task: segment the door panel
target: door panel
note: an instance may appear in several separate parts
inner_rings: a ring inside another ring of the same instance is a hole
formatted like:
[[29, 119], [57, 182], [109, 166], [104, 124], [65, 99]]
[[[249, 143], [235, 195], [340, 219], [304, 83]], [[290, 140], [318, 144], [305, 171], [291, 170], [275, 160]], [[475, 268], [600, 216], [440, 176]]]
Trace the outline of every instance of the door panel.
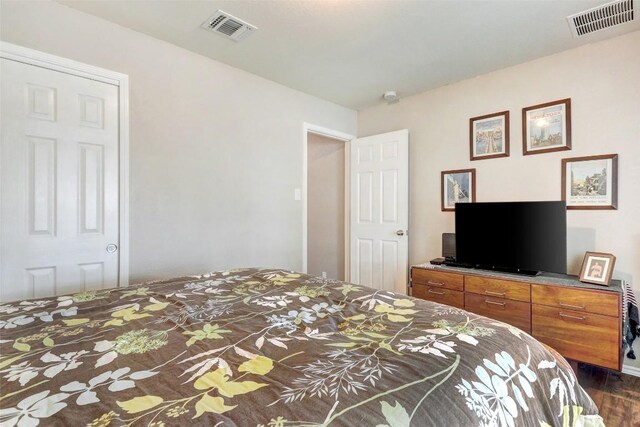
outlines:
[[104, 288], [104, 262], [98, 262], [96, 263], [80, 264], [77, 266], [81, 269], [82, 277], [81, 284], [85, 290], [95, 290]]
[[55, 235], [55, 211], [56, 179], [56, 141], [48, 138], [28, 137], [27, 141], [29, 154], [27, 162], [28, 176], [28, 208], [29, 234], [34, 235]]
[[356, 253], [357, 271], [358, 283], [367, 286], [373, 286], [373, 240], [367, 239], [359, 239], [357, 241], [357, 255]]
[[351, 219], [350, 223], [351, 237], [351, 281], [360, 284], [379, 289], [406, 293], [408, 264], [408, 131], [404, 130], [358, 139], [351, 141]]
[[371, 223], [373, 219], [373, 174], [369, 172], [358, 173], [357, 177], [358, 183], [357, 195], [358, 201], [358, 221], [360, 224], [365, 223]]
[[102, 230], [102, 223], [104, 183], [103, 171], [104, 149], [101, 145], [79, 143], [79, 205], [80, 221], [79, 228], [81, 234], [90, 233], [100, 233]]
[[397, 170], [381, 171], [381, 203], [382, 216], [381, 221], [385, 223], [398, 224], [398, 182], [397, 178], [398, 174]]
[[26, 291], [33, 295], [36, 298], [44, 297], [56, 294], [56, 288], [57, 284], [56, 279], [56, 267], [43, 267], [39, 268], [29, 268], [25, 269], [25, 276], [27, 287]]
[[380, 265], [382, 270], [381, 273], [381, 289], [390, 290], [396, 290], [394, 289], [388, 289], [390, 284], [395, 284], [397, 273], [399, 269], [398, 249], [399, 243], [394, 240], [389, 241], [387, 240], [380, 240], [380, 255], [381, 259]]
[[6, 59], [0, 59], [0, 70], [2, 74], [0, 174], [0, 300], [8, 301], [118, 286], [118, 254], [105, 251], [109, 243], [118, 244], [119, 199], [118, 185], [118, 90], [116, 86]]

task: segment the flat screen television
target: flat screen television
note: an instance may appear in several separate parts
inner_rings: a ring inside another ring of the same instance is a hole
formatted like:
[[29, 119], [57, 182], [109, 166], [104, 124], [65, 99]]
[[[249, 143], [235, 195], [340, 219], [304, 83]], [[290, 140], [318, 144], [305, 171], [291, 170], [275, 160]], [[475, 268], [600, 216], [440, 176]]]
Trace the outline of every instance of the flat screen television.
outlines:
[[566, 274], [567, 242], [566, 205], [564, 201], [539, 201], [533, 202], [457, 203], [455, 209], [456, 247], [456, 263], [481, 268], [515, 272], [525, 274], [535, 274], [542, 271], [547, 272]]

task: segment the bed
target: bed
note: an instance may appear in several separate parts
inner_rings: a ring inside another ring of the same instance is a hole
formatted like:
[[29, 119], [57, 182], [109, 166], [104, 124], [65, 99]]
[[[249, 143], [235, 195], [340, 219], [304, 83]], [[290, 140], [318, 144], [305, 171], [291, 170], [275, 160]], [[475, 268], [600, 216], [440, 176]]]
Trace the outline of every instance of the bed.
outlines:
[[120, 288], [0, 305], [0, 424], [4, 426], [68, 425], [111, 426], [154, 426], [185, 425], [283, 427], [294, 426], [576, 426], [603, 425], [593, 401], [578, 384], [568, 364], [525, 333], [506, 324], [451, 307], [367, 287], [277, 269], [239, 269]]

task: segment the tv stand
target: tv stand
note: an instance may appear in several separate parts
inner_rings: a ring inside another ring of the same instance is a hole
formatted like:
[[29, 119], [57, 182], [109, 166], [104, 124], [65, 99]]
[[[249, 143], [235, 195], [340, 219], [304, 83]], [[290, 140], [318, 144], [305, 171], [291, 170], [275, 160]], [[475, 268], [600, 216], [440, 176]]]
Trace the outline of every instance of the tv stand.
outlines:
[[442, 265], [450, 267], [467, 268], [474, 268], [473, 266], [466, 264], [459, 263], [454, 260], [445, 260], [442, 264]]
[[457, 307], [516, 326], [557, 351], [566, 358], [620, 371], [622, 367], [622, 287], [620, 281], [614, 281], [607, 287], [582, 283], [574, 276], [544, 273], [533, 276], [469, 268], [420, 264], [411, 267], [412, 296]]
[[480, 270], [487, 270], [489, 273], [492, 272], [511, 274], [519, 275], [524, 276], [537, 276], [542, 273], [539, 271], [528, 270], [520, 269], [511, 269], [496, 267], [486, 268], [482, 266], [475, 267]]
[[477, 270], [484, 270], [488, 272], [506, 273], [519, 275], [526, 276], [538, 276], [542, 272], [537, 271], [518, 269], [512, 269], [504, 268], [493, 266], [473, 265], [456, 262], [455, 260], [445, 259], [445, 261], [436, 265], [441, 265], [449, 267], [460, 268], [472, 269]]

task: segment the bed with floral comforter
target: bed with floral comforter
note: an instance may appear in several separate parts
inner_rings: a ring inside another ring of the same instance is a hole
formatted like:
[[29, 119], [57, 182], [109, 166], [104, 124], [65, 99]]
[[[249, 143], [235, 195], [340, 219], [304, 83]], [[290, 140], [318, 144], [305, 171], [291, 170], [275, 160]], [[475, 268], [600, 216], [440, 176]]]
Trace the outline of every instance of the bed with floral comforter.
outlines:
[[548, 426], [602, 425], [593, 401], [579, 385], [565, 361], [557, 359], [532, 337], [514, 327], [458, 309], [381, 290], [274, 269], [240, 269], [129, 287], [0, 305], [0, 425], [5, 426], [63, 425], [68, 426], [158, 426], [181, 425], [286, 427], [293, 426]]

